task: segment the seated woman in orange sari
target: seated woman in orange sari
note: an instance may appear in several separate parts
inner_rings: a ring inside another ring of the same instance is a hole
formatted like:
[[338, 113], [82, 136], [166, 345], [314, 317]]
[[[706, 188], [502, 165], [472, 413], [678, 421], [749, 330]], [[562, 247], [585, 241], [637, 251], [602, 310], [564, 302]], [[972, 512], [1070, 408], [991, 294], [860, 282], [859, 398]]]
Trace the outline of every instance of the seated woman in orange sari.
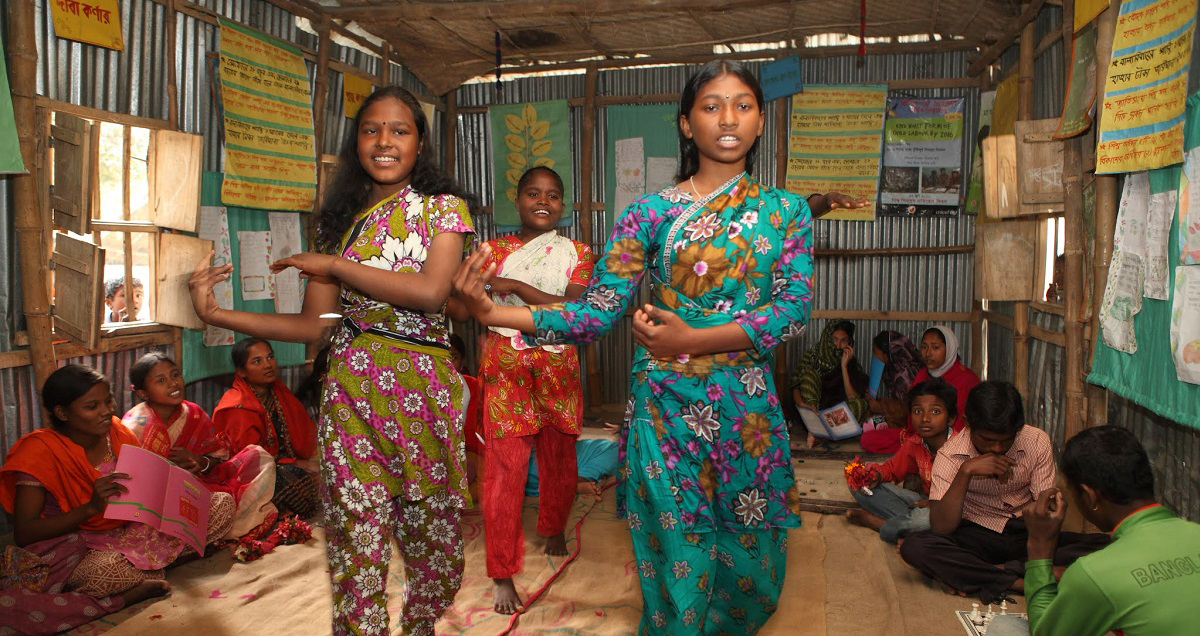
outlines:
[[171, 358], [160, 352], [150, 352], [141, 357], [130, 369], [130, 385], [136, 397], [142, 401], [128, 411], [122, 421], [138, 439], [141, 447], [163, 456], [196, 475], [214, 492], [227, 492], [234, 496], [237, 506], [229, 538], [239, 537], [255, 529], [278, 513], [272, 502], [275, 483], [275, 459], [260, 446], [250, 445], [232, 454], [227, 441], [200, 406], [184, 399], [184, 382], [179, 368]]
[[247, 338], [235, 344], [232, 351], [235, 374], [234, 386], [225, 393], [213, 414], [213, 422], [228, 440], [230, 451], [237, 452], [252, 445], [260, 446], [275, 459], [276, 471], [273, 503], [281, 510], [290, 510], [302, 518], [312, 517], [319, 510], [317, 463], [315, 458], [316, 446], [316, 426], [302, 404], [277, 377], [278, 367], [270, 343], [258, 338]]
[[[0, 470], [0, 504], [13, 515], [15, 546], [39, 558], [49, 569], [49, 577], [27, 595], [9, 600], [23, 604], [30, 619], [59, 621], [52, 626], [86, 622], [119, 605], [113, 595], [122, 595], [125, 603], [165, 592], [169, 589], [162, 579], [165, 567], [190, 550], [182, 541], [141, 523], [104, 518], [107, 500], [125, 490], [126, 474], [113, 472], [123, 445], [137, 445], [136, 439], [113, 414], [114, 405], [108, 379], [96, 370], [78, 365], [67, 365], [49, 375], [42, 389], [42, 402], [51, 416], [51, 426], [30, 432], [15, 443]], [[206, 544], [225, 536], [233, 517], [234, 503], [229, 493], [212, 493]], [[90, 605], [83, 596], [90, 596], [98, 602]], [[64, 616], [76, 608], [82, 615]], [[55, 593], [64, 590], [77, 594], [69, 596]], [[10, 605], [0, 598], [0, 610]]]

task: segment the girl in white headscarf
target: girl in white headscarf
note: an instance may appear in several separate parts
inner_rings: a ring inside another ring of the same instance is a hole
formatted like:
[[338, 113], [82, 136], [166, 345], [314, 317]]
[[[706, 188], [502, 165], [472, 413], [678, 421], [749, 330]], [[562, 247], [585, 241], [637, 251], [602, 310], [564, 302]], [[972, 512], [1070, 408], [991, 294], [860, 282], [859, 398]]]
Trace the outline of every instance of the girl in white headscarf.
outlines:
[[920, 355], [925, 366], [914, 379], [914, 386], [933, 377], [941, 378], [954, 387], [957, 392], [957, 410], [958, 416], [953, 426], [955, 432], [959, 431], [964, 425], [963, 415], [968, 394], [980, 381], [979, 377], [959, 359], [959, 348], [957, 336], [947, 325], [937, 325], [925, 330], [920, 345]]

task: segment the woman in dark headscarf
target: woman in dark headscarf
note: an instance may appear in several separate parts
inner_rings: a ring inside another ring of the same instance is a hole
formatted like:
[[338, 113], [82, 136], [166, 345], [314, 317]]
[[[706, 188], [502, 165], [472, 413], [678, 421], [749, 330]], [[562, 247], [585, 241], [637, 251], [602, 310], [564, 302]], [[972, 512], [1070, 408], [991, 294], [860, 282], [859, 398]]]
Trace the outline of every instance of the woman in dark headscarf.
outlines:
[[864, 432], [860, 441], [865, 452], [880, 454], [893, 454], [899, 449], [901, 432], [908, 427], [908, 410], [905, 402], [907, 394], [919, 372], [925, 367], [917, 348], [902, 334], [896, 331], [886, 330], [880, 332], [873, 340], [873, 356], [884, 364], [884, 368], [881, 385], [875, 398], [868, 396], [867, 401], [872, 414], [883, 417], [887, 422], [887, 428]]
[[841, 320], [830, 320], [825, 326], [819, 341], [804, 354], [793, 371], [790, 383], [797, 408], [811, 408], [819, 411], [845, 402], [857, 420], [861, 423], [870, 412], [866, 397], [868, 378], [855, 356], [853, 338], [855, 328], [852, 322]]

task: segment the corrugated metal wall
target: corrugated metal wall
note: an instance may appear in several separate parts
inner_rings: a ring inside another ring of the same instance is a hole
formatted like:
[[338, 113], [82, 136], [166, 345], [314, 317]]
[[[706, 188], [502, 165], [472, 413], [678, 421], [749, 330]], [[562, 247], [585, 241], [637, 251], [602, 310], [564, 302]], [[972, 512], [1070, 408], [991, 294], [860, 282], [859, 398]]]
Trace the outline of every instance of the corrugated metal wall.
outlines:
[[[891, 257], [818, 258], [815, 280], [815, 309], [970, 312], [973, 277], [971, 254]], [[817, 249], [856, 249], [890, 247], [923, 247], [973, 244], [974, 218], [958, 217], [923, 219], [884, 217], [873, 223], [818, 221], [814, 230]], [[868, 57], [861, 68], [857, 57], [805, 59], [803, 71], [807, 83], [877, 83], [898, 79], [963, 77], [968, 65], [965, 52]], [[583, 97], [584, 75], [567, 75], [506, 81], [499, 96], [493, 83], [466, 85], [456, 94], [461, 107]], [[479, 193], [487, 206], [492, 200], [492, 161], [485, 113], [464, 113], [458, 117], [457, 174], [468, 190]], [[694, 67], [675, 66], [601, 71], [597, 78], [597, 96], [632, 96], [679, 93]], [[625, 318], [595, 347], [599, 368], [603, 370], [601, 402], [619, 403], [625, 400], [633, 344], [629, 319]], [[766, 184], [775, 185], [775, 152], [777, 136], [786, 132], [775, 129], [775, 109], [783, 104], [782, 100], [768, 105], [767, 122], [754, 172]], [[893, 96], [966, 98], [966, 130], [974, 130], [978, 115], [978, 92], [972, 88], [895, 92]], [[862, 321], [858, 326], [860, 342], [865, 342], [881, 329], [895, 329], [916, 338], [929, 325], [899, 322]], [[565, 234], [589, 242], [599, 252], [607, 238], [603, 213], [595, 214], [593, 236], [581, 239], [578, 220]], [[602, 168], [606, 159], [606, 123], [602, 108], [595, 124], [596, 131], [594, 165]], [[817, 328], [787, 346], [792, 361], [820, 335]], [[593, 178], [593, 201], [604, 201], [604, 170], [596, 169]], [[970, 331], [968, 323], [952, 324], [966, 353], [970, 351]], [[572, 108], [572, 134], [578, 149], [581, 142], [581, 108]], [[490, 217], [478, 219], [481, 239], [496, 235]], [[576, 155], [571, 169], [577, 184], [581, 162]], [[970, 166], [970, 144], [964, 144], [964, 165]], [[748, 66], [756, 73], [761, 64], [749, 62]]]

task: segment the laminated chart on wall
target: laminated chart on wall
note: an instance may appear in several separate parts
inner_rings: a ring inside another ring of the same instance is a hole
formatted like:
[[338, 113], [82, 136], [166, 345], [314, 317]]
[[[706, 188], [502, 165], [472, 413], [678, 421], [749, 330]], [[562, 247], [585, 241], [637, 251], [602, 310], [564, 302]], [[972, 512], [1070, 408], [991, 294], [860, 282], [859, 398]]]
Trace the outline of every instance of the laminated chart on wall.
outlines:
[[618, 199], [617, 190], [617, 145], [627, 140], [638, 139], [645, 159], [645, 178], [644, 189], [636, 195], [649, 192], [657, 192], [667, 187], [676, 185], [675, 176], [678, 166], [677, 106], [673, 104], [634, 104], [630, 105], [613, 105], [605, 108], [606, 129], [604, 198], [606, 219], [609, 228], [613, 227], [615, 220], [625, 212], [626, 208], [614, 202]]
[[[1176, 237], [1180, 251], [1178, 264], [1189, 265], [1200, 264], [1200, 122], [1193, 115], [1185, 125], [1185, 159], [1180, 176], [1178, 209], [1179, 219]], [[1191, 94], [1188, 99], [1188, 113], [1200, 112], [1200, 92]]]
[[[198, 234], [200, 238], [213, 241], [214, 254], [211, 266], [221, 266], [232, 262], [232, 249], [227, 209], [221, 206], [201, 206], [199, 210], [199, 219]], [[206, 347], [226, 346], [234, 344], [234, 331], [224, 328], [208, 325], [204, 330], [203, 342]], [[234, 308], [234, 296], [232, 279], [227, 279], [214, 284], [213, 291], [219, 308], [230, 310]]]
[[[268, 215], [270, 231], [270, 261], [274, 262], [301, 252], [301, 228], [299, 214], [287, 212], [270, 212]], [[273, 274], [275, 289], [275, 304], [276, 312], [281, 314], [300, 313], [302, 306], [302, 288], [299, 269], [291, 268]]]
[[962, 200], [963, 182], [962, 152], [965, 100], [961, 98], [947, 99], [908, 99], [888, 98], [883, 157], [883, 173], [880, 183], [879, 214], [895, 216], [934, 216], [957, 215]]
[[50, 0], [49, 4], [54, 28], [54, 33], [57, 37], [95, 45], [119, 51], [124, 50], [118, 0]]
[[643, 138], [639, 137], [616, 140], [614, 144], [614, 154], [616, 183], [613, 202], [616, 209], [623, 210], [630, 205], [632, 201], [646, 192], [646, 161]]
[[354, 118], [360, 106], [373, 91], [374, 87], [370, 80], [348, 73], [342, 73], [343, 85], [343, 115], [348, 118]]
[[275, 299], [274, 279], [269, 268], [271, 262], [271, 233], [267, 231], [238, 231], [237, 236], [240, 253], [240, 257], [237, 272], [241, 282], [242, 301]]
[[808, 85], [803, 92], [793, 96], [786, 185], [787, 190], [802, 197], [815, 193], [835, 191], [871, 202], [866, 208], [830, 212], [823, 219], [869, 221], [874, 220], [879, 181], [887, 89], [887, 85]]
[[[22, 160], [12, 104], [4, 53], [0, 53], [0, 174], [21, 173], [26, 173]], [[0, 52], [5, 50], [2, 35], [0, 33]]]
[[569, 112], [569, 106], [566, 99], [546, 102], [490, 106], [488, 110], [494, 169], [493, 219], [498, 231], [502, 232], [520, 229], [520, 219], [515, 206], [518, 181], [526, 170], [538, 166], [552, 168], [563, 180], [564, 211], [558, 227], [568, 227], [572, 224], [574, 198], [573, 193]]
[[1200, 265], [1178, 266], [1175, 273], [1174, 296], [1171, 313], [1171, 350], [1178, 378], [1182, 382], [1200, 385]]
[[1196, 20], [1197, 0], [1127, 0], [1122, 3], [1114, 37], [1111, 62], [1105, 72], [1104, 97], [1101, 104], [1097, 152], [1097, 174], [1130, 172], [1163, 167], [1183, 161], [1184, 116], [1187, 94], [1187, 85]]
[[976, 131], [972, 141], [972, 165], [969, 184], [964, 206], [964, 213], [970, 215], [980, 215], [984, 207], [984, 180], [983, 145], [985, 126], [989, 133], [995, 95], [995, 91], [988, 91], [980, 94], [980, 108]]
[[273, 210], [312, 211], [316, 195], [315, 143], [310, 85], [306, 65], [298, 48], [244, 27], [221, 20], [220, 74], [224, 124], [225, 177], [222, 187], [222, 202], [227, 205]]
[[1054, 136], [1060, 139], [1073, 137], [1086, 131], [1092, 124], [1091, 112], [1095, 103], [1097, 90], [1097, 65], [1095, 53], [1097, 31], [1095, 26], [1089, 24], [1073, 35], [1073, 43], [1071, 72], [1068, 78], [1068, 85], [1058, 128]]

